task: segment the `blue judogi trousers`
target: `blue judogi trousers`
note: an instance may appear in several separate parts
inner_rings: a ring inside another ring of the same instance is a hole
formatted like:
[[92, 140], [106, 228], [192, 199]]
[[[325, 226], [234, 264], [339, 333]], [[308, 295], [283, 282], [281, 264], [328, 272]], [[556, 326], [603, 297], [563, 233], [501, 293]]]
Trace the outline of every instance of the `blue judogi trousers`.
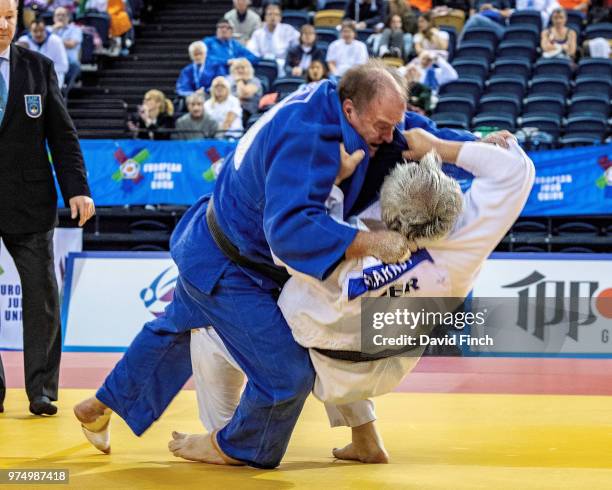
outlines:
[[313, 387], [315, 375], [307, 351], [295, 342], [276, 302], [276, 292], [262, 289], [236, 265], [229, 261], [211, 294], [205, 294], [179, 275], [173, 301], [167, 308], [163, 316], [146, 324], [98, 391], [96, 397], [124, 419], [135, 434], [140, 435], [158, 418], [191, 375], [190, 344], [190, 329], [212, 325], [248, 378], [238, 409], [229, 424], [218, 433], [218, 444], [227, 455], [258, 468], [272, 468], [277, 466], [285, 452], [293, 429], [306, 399]]

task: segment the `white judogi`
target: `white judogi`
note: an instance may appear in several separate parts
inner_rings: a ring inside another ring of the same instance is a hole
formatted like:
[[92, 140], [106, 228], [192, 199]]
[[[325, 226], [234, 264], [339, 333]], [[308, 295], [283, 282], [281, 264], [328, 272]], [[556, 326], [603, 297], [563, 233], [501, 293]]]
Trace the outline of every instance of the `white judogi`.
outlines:
[[[357, 297], [383, 295], [392, 286], [410, 296], [466, 298], [483, 263], [517, 218], [525, 203], [533, 183], [535, 171], [533, 164], [514, 140], [507, 150], [488, 144], [471, 142], [463, 144], [456, 165], [475, 175], [471, 188], [463, 196], [463, 211], [449, 235], [413, 255], [408, 262], [390, 267], [383, 281], [361, 280], [367, 286]], [[385, 267], [378, 259], [369, 257], [342, 262], [324, 282], [294, 271], [282, 290], [278, 303], [299, 345], [324, 349], [359, 351], [361, 347], [360, 301], [355, 301], [355, 287], [350, 291], [350, 284], [366, 278], [373, 268]], [[391, 391], [414, 366], [422, 351], [408, 357], [398, 356], [369, 362], [351, 362], [333, 359], [310, 348], [310, 355], [317, 375], [313, 394], [325, 404], [332, 426], [342, 425], [357, 426], [376, 419], [370, 398]], [[215, 356], [225, 356], [226, 367], [234, 362], [220, 351], [218, 343], [211, 341], [212, 329], [207, 329], [208, 335], [193, 334], [192, 339], [192, 360], [205, 373], [195, 374], [199, 400], [206, 397], [210, 400], [221, 397], [212, 393], [238, 384], [237, 379], [243, 375], [231, 369], [230, 382], [219, 376], [210, 381]], [[335, 189], [328, 202], [330, 215], [342, 218], [341, 197]], [[379, 203], [375, 203], [359, 217], [380, 219]], [[201, 414], [213, 405], [200, 403], [201, 418], [209, 430], [206, 420], [212, 420], [215, 416]], [[420, 289], [405, 288], [416, 281]], [[200, 386], [206, 377], [210, 386]], [[195, 359], [194, 355], [205, 356], [207, 360]], [[355, 221], [353, 226], [364, 226]], [[196, 345], [200, 352], [193, 352]]]

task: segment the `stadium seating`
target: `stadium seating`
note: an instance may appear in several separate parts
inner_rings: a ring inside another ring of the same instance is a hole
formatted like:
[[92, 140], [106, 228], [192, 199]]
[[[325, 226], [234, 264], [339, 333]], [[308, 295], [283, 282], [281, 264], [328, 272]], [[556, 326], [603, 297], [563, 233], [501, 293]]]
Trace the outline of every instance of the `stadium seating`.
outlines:
[[569, 92], [570, 84], [568, 80], [557, 77], [545, 76], [537, 76], [531, 79], [529, 87], [529, 95], [558, 95], [565, 98]]
[[535, 26], [528, 24], [517, 24], [513, 25], [509, 25], [506, 29], [502, 41], [506, 41], [510, 42], [514, 41], [529, 42], [534, 48], [539, 45], [540, 39], [539, 30]]
[[561, 129], [561, 120], [558, 116], [535, 115], [533, 116], [528, 116], [521, 118], [521, 128], [536, 128], [551, 135], [555, 143], [556, 143], [560, 135]]
[[538, 115], [555, 116], [560, 119], [565, 113], [565, 99], [557, 96], [548, 96], [536, 95], [525, 98], [523, 116], [533, 116]]
[[589, 40], [600, 37], [607, 39], [612, 39], [612, 23], [598, 23], [587, 26], [584, 33], [586, 39]]
[[529, 10], [518, 10], [514, 11], [510, 17], [509, 23], [512, 25], [522, 24], [531, 25], [537, 28], [538, 32], [540, 32], [542, 28], [542, 21], [540, 12], [536, 10]]
[[299, 30], [304, 24], [308, 24], [310, 22], [310, 18], [308, 12], [303, 11], [289, 10], [284, 10], [282, 14], [282, 22], [291, 25]]
[[511, 115], [514, 120], [519, 115], [522, 103], [521, 98], [504, 95], [491, 94], [483, 96], [480, 100], [478, 112], [480, 116], [485, 113]]
[[316, 27], [317, 40], [328, 43], [328, 44], [338, 39], [339, 35], [338, 31], [334, 28], [326, 27]]
[[266, 77], [267, 81], [270, 86], [274, 83], [278, 75], [278, 66], [275, 60], [260, 60], [255, 67], [255, 73], [258, 77], [262, 76]]
[[327, 9], [320, 11], [316, 12], [314, 16], [314, 25], [317, 27], [327, 27], [334, 28], [341, 23], [344, 16], [344, 10], [332, 9]]
[[279, 99], [282, 99], [296, 90], [304, 83], [304, 78], [288, 77], [282, 78], [277, 78], [273, 84], [271, 88], [272, 92], [279, 92]]
[[497, 54], [498, 59], [509, 58], [516, 58], [525, 59], [530, 62], [534, 61], [537, 53], [535, 47], [531, 45], [529, 41], [503, 41], [498, 45]]
[[460, 95], [465, 96], [476, 102], [480, 96], [483, 90], [483, 83], [480, 81], [467, 79], [469, 80], [457, 80], [443, 85], [440, 90], [440, 95]]
[[472, 129], [476, 129], [480, 127], [492, 127], [510, 131], [514, 131], [516, 126], [514, 117], [510, 115], [500, 114], [488, 114], [478, 115], [472, 119]]
[[596, 95], [593, 94], [589, 95], [578, 95], [571, 98], [569, 110], [569, 116], [578, 115], [591, 115], [600, 116], [604, 118], [608, 117], [610, 109], [610, 100], [608, 95]]
[[505, 95], [517, 98], [521, 98], [524, 96], [526, 89], [526, 83], [518, 78], [502, 76], [490, 78], [487, 84], [486, 92], [489, 94]]
[[455, 51], [454, 60], [465, 59], [485, 60], [486, 62], [490, 63], [493, 57], [494, 51], [492, 47], [487, 42], [474, 41], [469, 42], [464, 42], [460, 43], [459, 48]]
[[513, 78], [517, 78], [526, 82], [530, 76], [531, 70], [531, 63], [525, 59], [509, 58], [495, 60], [491, 77], [498, 77], [500, 76]]
[[481, 81], [486, 79], [489, 71], [489, 65], [486, 61], [467, 58], [455, 60], [452, 65], [457, 72], [460, 79], [473, 79]]

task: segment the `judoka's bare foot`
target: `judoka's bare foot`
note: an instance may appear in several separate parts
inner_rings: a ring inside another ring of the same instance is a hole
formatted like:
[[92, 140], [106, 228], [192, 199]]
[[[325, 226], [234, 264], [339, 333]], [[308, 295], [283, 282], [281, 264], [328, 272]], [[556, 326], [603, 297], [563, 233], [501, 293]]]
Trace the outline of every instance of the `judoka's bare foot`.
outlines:
[[240, 461], [236, 460], [228, 456], [221, 450], [216, 441], [216, 431], [211, 434], [192, 434], [192, 435], [176, 432], [171, 433], [173, 438], [167, 446], [174, 456], [193, 461], [201, 462], [220, 465], [245, 465]]
[[388, 454], [384, 446], [381, 438], [373, 422], [369, 422], [360, 426], [352, 428], [352, 442], [343, 448], [333, 448], [333, 456], [339, 459], [359, 461], [363, 463], [374, 464], [386, 464], [389, 460]]
[[110, 441], [110, 419], [112, 412], [107, 406], [94, 397], [92, 397], [76, 405], [73, 410], [76, 417], [81, 423], [82, 430], [88, 441], [95, 447], [106, 454], [109, 454], [111, 450]]

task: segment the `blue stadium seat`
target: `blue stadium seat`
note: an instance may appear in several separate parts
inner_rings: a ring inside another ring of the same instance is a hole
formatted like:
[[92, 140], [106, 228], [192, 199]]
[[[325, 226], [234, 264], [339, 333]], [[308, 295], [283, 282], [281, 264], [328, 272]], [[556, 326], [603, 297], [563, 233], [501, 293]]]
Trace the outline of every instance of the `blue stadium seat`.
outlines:
[[612, 60], [600, 58], [584, 58], [579, 61], [577, 72], [577, 77], [589, 76], [609, 78], [612, 78]]
[[495, 30], [491, 28], [483, 27], [479, 27], [475, 28], [471, 28], [463, 31], [462, 44], [465, 42], [483, 42], [489, 45], [493, 48], [498, 44], [498, 38]]
[[338, 31], [334, 28], [320, 27], [316, 27], [315, 29], [317, 36], [317, 40], [325, 42], [330, 43], [338, 39], [339, 35]]
[[480, 60], [486, 60], [489, 64], [493, 57], [493, 48], [487, 44], [476, 41], [477, 42], [462, 42], [460, 47], [456, 50], [454, 60], [470, 58]]
[[609, 99], [612, 94], [612, 78], [606, 78], [590, 76], [581, 76], [576, 79], [573, 95], [575, 96], [580, 95], [606, 95]]
[[597, 135], [603, 135], [607, 129], [607, 120], [603, 117], [595, 115], [578, 115], [574, 116], [570, 115], [567, 120], [564, 126], [564, 131], [567, 133], [578, 133], [576, 132], [591, 133]]
[[520, 124], [522, 128], [534, 127], [541, 131], [545, 132], [551, 135], [556, 142], [560, 134], [560, 117], [556, 116], [535, 116], [529, 116], [521, 118]]
[[594, 145], [601, 144], [602, 140], [602, 135], [597, 135], [590, 133], [586, 133], [581, 132], [577, 133], [568, 133], [559, 139], [560, 144], [565, 147], [586, 146], [590, 146]]
[[517, 78], [526, 82], [530, 76], [531, 70], [531, 63], [524, 59], [509, 58], [505, 59], [501, 59], [496, 61], [494, 65], [492, 76], [497, 77], [501, 76], [513, 78]]
[[491, 94], [511, 96], [521, 98], [524, 96], [526, 85], [525, 81], [514, 78], [503, 76], [499, 77], [495, 76], [490, 79], [487, 83], [487, 94]]
[[325, 58], [327, 51], [329, 47], [330, 43], [326, 41], [317, 40], [316, 43], [316, 47], [322, 51], [323, 51], [324, 58]]
[[464, 59], [454, 60], [452, 65], [458, 73], [460, 79], [466, 79], [468, 78], [482, 81], [486, 80], [489, 70], [489, 64], [484, 60]]
[[478, 111], [479, 115], [487, 113], [496, 114], [506, 114], [510, 115], [514, 118], [516, 118], [520, 112], [521, 106], [521, 99], [517, 97], [510, 97], [503, 95], [496, 95], [486, 95], [480, 99], [480, 102]]
[[468, 97], [475, 102], [479, 98], [483, 88], [483, 82], [469, 79], [467, 80], [457, 80], [446, 84], [441, 87], [439, 92], [440, 96], [445, 95], [463, 95]]
[[581, 11], [568, 9], [566, 11], [567, 19], [567, 23], [566, 25], [576, 31], [579, 36], [582, 32], [585, 21], [585, 15]]
[[506, 28], [502, 41], [515, 41], [528, 42], [535, 47], [539, 45], [540, 41], [540, 35], [539, 30], [535, 26], [527, 24], [517, 24], [515, 25], [511, 25]]
[[260, 75], [265, 76], [270, 86], [278, 76], [278, 66], [275, 60], [266, 60], [262, 59], [256, 64], [255, 69], [255, 75], [259, 77]]
[[535, 76], [530, 83], [529, 95], [558, 95], [564, 98], [567, 96], [570, 84], [568, 80], [559, 77], [541, 76]]
[[344, 11], [348, 2], [348, 0], [326, 0], [324, 9], [333, 10], [342, 10]]
[[431, 118], [437, 125], [441, 127], [445, 127], [453, 129], [458, 129], [469, 130], [469, 118], [465, 114], [457, 113], [451, 113], [446, 112], [442, 113], [436, 113], [431, 116]]
[[441, 96], [438, 101], [435, 112], [438, 113], [457, 113], [466, 115], [468, 120], [471, 118], [475, 110], [475, 103], [471, 97], [450, 95], [445, 96]]
[[540, 32], [542, 28], [542, 21], [540, 12], [536, 10], [530, 10], [526, 9], [524, 10], [517, 10], [513, 12], [510, 18], [510, 25], [525, 24], [532, 25], [538, 29], [538, 32]]
[[267, 76], [262, 74], [256, 74], [256, 76], [259, 80], [262, 86], [262, 93], [264, 94], [268, 93], [270, 88], [270, 84], [269, 80]]
[[486, 113], [488, 114], [478, 115], [472, 119], [472, 128], [485, 127], [496, 127], [500, 129], [511, 131], [515, 131], [515, 119], [510, 115], [498, 114], [494, 114]]
[[53, 19], [54, 13], [55, 12], [49, 11], [45, 11], [40, 14], [40, 18], [44, 21], [47, 26], [52, 26], [54, 23]]
[[499, 44], [497, 51], [497, 58], [519, 58], [526, 59], [532, 62], [535, 60], [536, 54], [536, 48], [527, 41], [504, 41]]
[[569, 112], [569, 116], [588, 115], [601, 116], [607, 119], [610, 109], [610, 100], [608, 96], [583, 95], [579, 95], [572, 98], [570, 102]]
[[283, 10], [282, 15], [282, 22], [291, 25], [298, 30], [302, 27], [302, 25], [310, 23], [309, 13], [305, 11], [295, 10]]
[[535, 63], [534, 76], [547, 76], [558, 77], [569, 80], [572, 74], [572, 68], [570, 60], [564, 59], [549, 59], [541, 58]]
[[593, 39], [598, 37], [602, 37], [608, 39], [612, 39], [612, 23], [598, 23], [589, 25], [586, 27], [584, 35], [587, 40]]
[[565, 114], [565, 99], [553, 96], [542, 96], [538, 95], [536, 96], [530, 96], [525, 100], [523, 108], [523, 117], [532, 116], [552, 116], [560, 118]]
[[83, 33], [83, 38], [81, 46], [81, 60], [80, 60], [82, 64], [91, 64], [95, 63], [95, 50], [94, 39], [92, 35], [88, 33]]
[[306, 81], [302, 78], [296, 77], [285, 77], [281, 78], [277, 78], [272, 85], [271, 90], [273, 92], [279, 92], [279, 99], [282, 99], [290, 94], [299, 88]]

